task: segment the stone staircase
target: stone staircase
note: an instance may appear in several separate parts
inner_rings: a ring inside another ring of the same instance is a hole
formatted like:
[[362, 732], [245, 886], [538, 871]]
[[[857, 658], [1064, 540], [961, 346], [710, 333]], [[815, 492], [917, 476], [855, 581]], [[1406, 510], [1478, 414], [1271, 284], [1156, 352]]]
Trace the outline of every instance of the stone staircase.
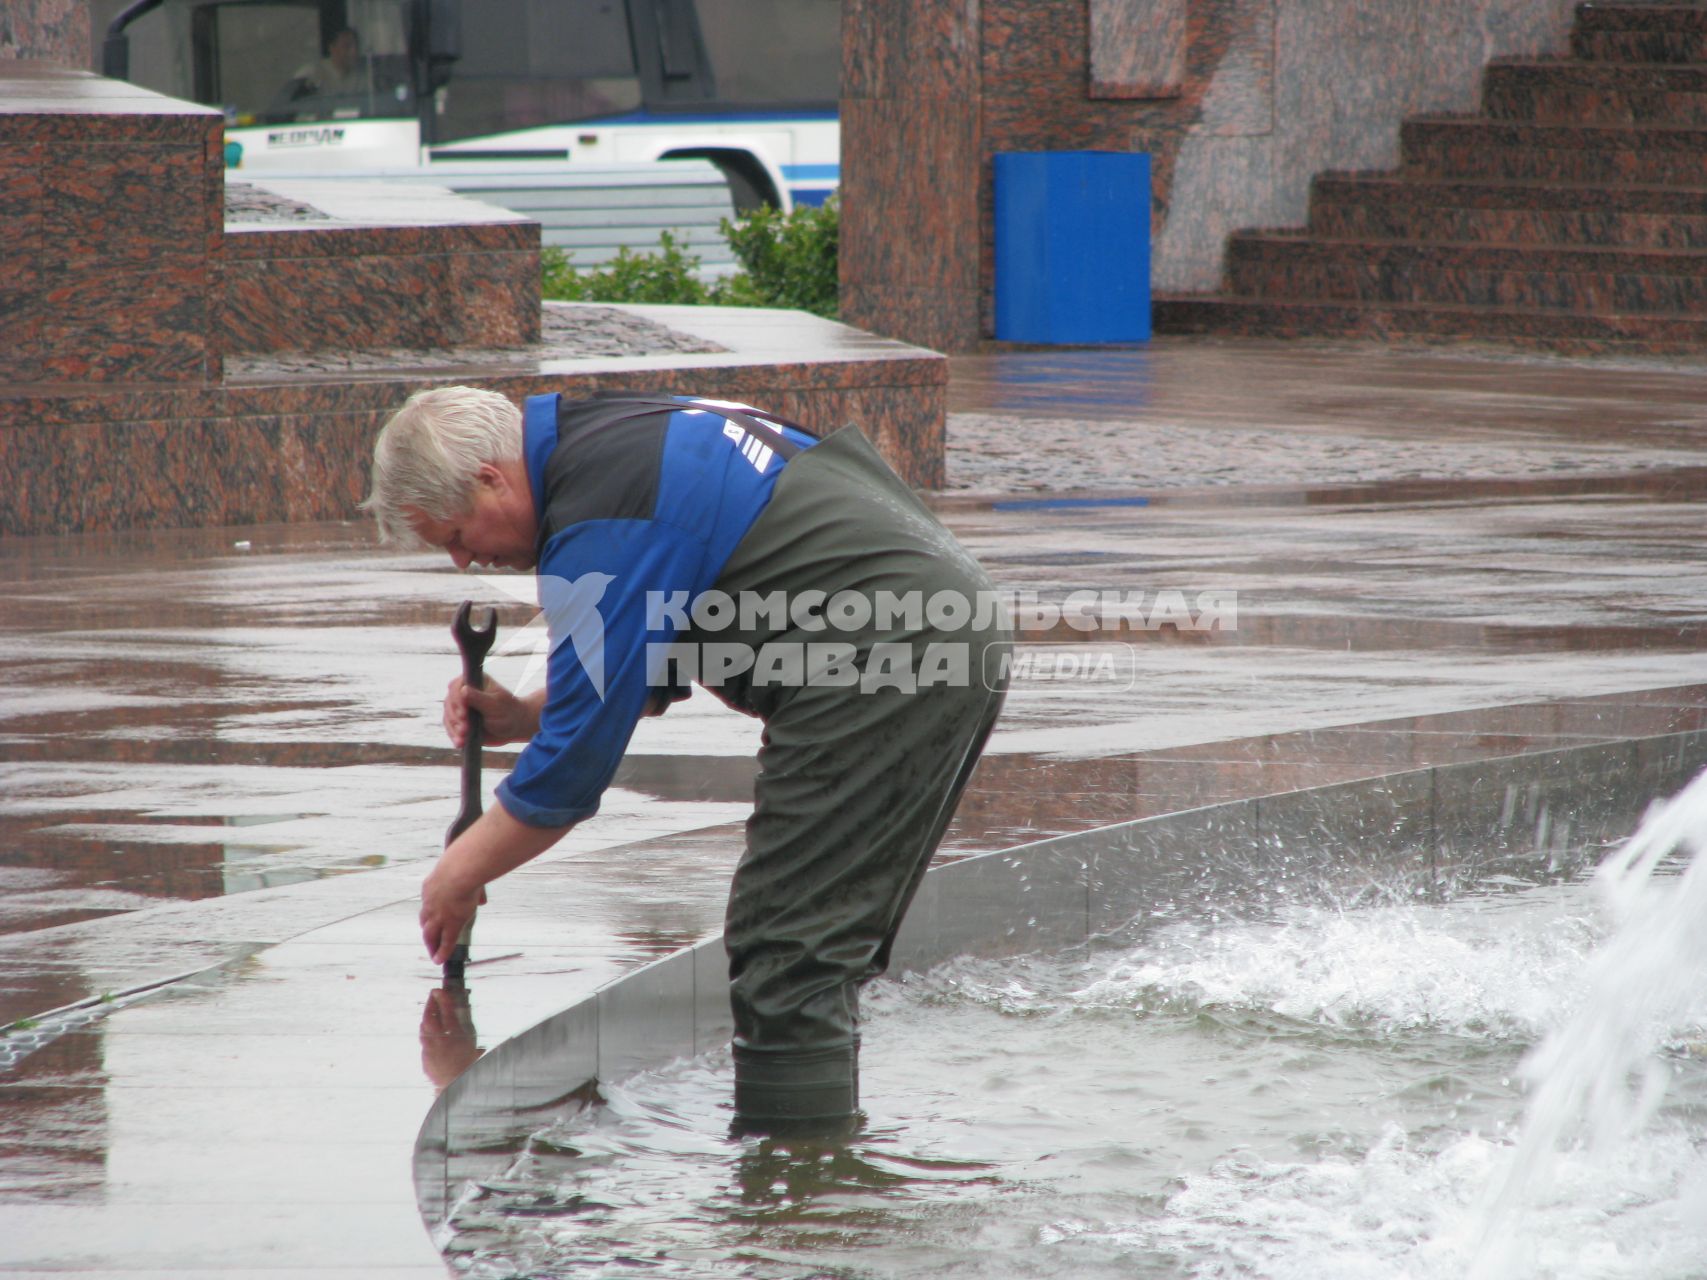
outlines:
[[1154, 322], [1158, 333], [1227, 333], [1516, 343], [1563, 351], [1672, 351], [1707, 347], [1707, 7], [1685, 4], [1615, 3], [1578, 6], [1569, 59], [1495, 62], [1484, 71], [1482, 115], [1417, 117], [1401, 125], [1401, 168], [1388, 174], [1324, 173], [1314, 179], [1305, 229], [1240, 232], [1228, 240], [1222, 295], [1156, 295]]

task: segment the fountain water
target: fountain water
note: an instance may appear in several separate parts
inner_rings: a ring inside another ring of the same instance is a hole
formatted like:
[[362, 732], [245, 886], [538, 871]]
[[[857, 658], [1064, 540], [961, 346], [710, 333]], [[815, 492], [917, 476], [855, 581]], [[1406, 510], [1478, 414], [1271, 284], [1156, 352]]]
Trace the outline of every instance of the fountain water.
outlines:
[[[582, 1274], [626, 1260], [661, 1275], [734, 1274], [777, 1280], [829, 1275], [1407, 1277], [1507, 1276], [1697, 1278], [1707, 1203], [1707, 1062], [1688, 1052], [1705, 1024], [1687, 989], [1704, 956], [1686, 928], [1703, 888], [1667, 858], [1707, 816], [1707, 784], [1697, 783], [1591, 878], [1585, 871], [1635, 826], [1643, 795], [1672, 788], [1702, 766], [1694, 737], [1617, 754], [1590, 748], [1244, 802], [1051, 842], [951, 868], [923, 898], [907, 971], [870, 989], [865, 1034], [866, 1126], [839, 1141], [780, 1141], [728, 1136], [728, 1055], [713, 1051], [616, 1071], [641, 1020], [657, 1041], [716, 1046], [717, 950], [712, 941], [537, 1029], [535, 1048], [503, 1054], [443, 1109], [448, 1159], [425, 1160], [417, 1188], [448, 1252], [470, 1276]], [[1553, 1095], [1618, 1108], [1602, 1130], [1648, 1121], [1619, 1149], [1557, 1146], [1571, 1122], [1548, 1120]], [[551, 1105], [549, 1082], [577, 1052], [596, 1069], [603, 1106]], [[1662, 1051], [1670, 1090], [1624, 1085], [1645, 1048]], [[1522, 1170], [1553, 1165], [1550, 1192], [1506, 1169], [1514, 1154]], [[1523, 1123], [1527, 1072], [1537, 1074], [1529, 1129]], [[1058, 923], [1077, 912], [1080, 943]]]
[[[1522, 1274], [1536, 1265], [1519, 1226], [1525, 1211], [1549, 1192], [1561, 1146], [1584, 1143], [1603, 1160], [1650, 1125], [1683, 1058], [1700, 1057], [1703, 1045], [1682, 1035], [1685, 1028], [1699, 1038], [1707, 1008], [1702, 976], [1707, 973], [1707, 798], [1706, 772], [1666, 804], [1657, 806], [1627, 843], [1597, 869], [1594, 879], [1618, 928], [1593, 957], [1584, 974], [1586, 995], [1574, 1018], [1548, 1036], [1525, 1061], [1524, 1074], [1534, 1082], [1521, 1137], [1491, 1195], [1479, 1233], [1471, 1280], [1488, 1280]], [[1686, 1221], [1707, 1224], [1707, 1168], [1696, 1168]], [[1661, 876], [1662, 869], [1684, 854], [1689, 856], [1680, 876]]]

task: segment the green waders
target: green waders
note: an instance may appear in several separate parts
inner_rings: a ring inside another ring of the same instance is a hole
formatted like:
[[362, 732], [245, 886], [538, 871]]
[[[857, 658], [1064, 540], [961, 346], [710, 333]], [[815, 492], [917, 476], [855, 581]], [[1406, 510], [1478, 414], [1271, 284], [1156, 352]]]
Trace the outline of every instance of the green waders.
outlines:
[[[958, 803], [1001, 707], [1011, 638], [1004, 617], [989, 616], [995, 589], [985, 572], [851, 427], [795, 457], [781, 476], [768, 505], [728, 562], [715, 587], [738, 601], [782, 594], [791, 603], [852, 592], [874, 603], [862, 625], [857, 607], [710, 631], [700, 626], [683, 638], [686, 644], [739, 644], [771, 656], [829, 642], [853, 647], [861, 678], [772, 680], [748, 670], [713, 690], [733, 705], [763, 717], [765, 726], [746, 852], [734, 875], [726, 922], [733, 1013], [736, 1116], [747, 1124], [845, 1117], [857, 1110], [858, 988], [885, 969], [895, 934]], [[895, 617], [882, 617], [882, 592], [903, 602]], [[897, 677], [896, 658], [911, 664]]]

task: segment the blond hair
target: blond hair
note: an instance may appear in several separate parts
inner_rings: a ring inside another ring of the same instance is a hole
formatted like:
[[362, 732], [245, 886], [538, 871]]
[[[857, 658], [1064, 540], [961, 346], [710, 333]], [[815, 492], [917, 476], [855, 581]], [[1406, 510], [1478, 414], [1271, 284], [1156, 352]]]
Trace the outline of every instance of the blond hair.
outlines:
[[481, 465], [521, 459], [523, 451], [522, 414], [515, 404], [499, 393], [468, 386], [446, 386], [415, 392], [385, 424], [375, 442], [371, 491], [360, 507], [375, 517], [382, 541], [410, 546], [421, 545], [406, 513], [413, 511], [435, 521], [464, 515], [473, 505], [475, 480]]

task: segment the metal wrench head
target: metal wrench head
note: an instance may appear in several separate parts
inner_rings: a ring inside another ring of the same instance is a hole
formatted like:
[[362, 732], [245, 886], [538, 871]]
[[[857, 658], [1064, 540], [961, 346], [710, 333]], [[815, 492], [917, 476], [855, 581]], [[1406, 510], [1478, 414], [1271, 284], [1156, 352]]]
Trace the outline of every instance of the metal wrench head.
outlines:
[[485, 623], [483, 627], [474, 627], [471, 617], [474, 606], [472, 601], [464, 601], [457, 611], [451, 629], [459, 649], [465, 657], [482, 660], [494, 644], [497, 627], [496, 609], [489, 606], [485, 607]]

